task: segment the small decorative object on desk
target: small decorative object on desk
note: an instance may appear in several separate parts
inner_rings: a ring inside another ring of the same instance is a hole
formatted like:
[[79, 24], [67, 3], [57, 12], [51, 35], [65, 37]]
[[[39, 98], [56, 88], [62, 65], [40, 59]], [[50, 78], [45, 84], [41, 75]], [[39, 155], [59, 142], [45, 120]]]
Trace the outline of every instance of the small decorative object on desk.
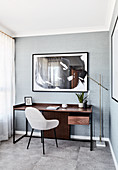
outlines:
[[87, 107], [87, 100], [85, 100], [85, 102], [83, 104], [83, 108], [86, 109]]
[[32, 105], [32, 97], [28, 96], [26, 97], [24, 97], [25, 105]]
[[67, 104], [62, 104], [62, 108], [65, 108], [63, 109], [67, 108]]
[[86, 100], [88, 96], [88, 95], [84, 97], [84, 92], [83, 92], [79, 94], [76, 94], [76, 96], [77, 96], [80, 103], [77, 105], [81, 108], [84, 108], [82, 107], [87, 108], [87, 100]]

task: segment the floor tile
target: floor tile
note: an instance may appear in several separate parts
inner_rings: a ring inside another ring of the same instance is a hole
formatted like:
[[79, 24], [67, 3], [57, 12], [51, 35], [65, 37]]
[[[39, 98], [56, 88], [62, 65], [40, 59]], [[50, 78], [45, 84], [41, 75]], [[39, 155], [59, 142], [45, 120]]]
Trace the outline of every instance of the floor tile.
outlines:
[[110, 150], [110, 149], [108, 144], [107, 147], [103, 148], [98, 148], [94, 146], [94, 150], [90, 152], [90, 143], [88, 142], [77, 141], [67, 140], [58, 140], [58, 143], [59, 147], [57, 148], [55, 144], [55, 140], [53, 139], [45, 139], [45, 155], [43, 155], [42, 150], [42, 146], [40, 138], [32, 138], [30, 146], [28, 150], [26, 149], [28, 141], [29, 138], [26, 137], [21, 140], [15, 144], [13, 144], [13, 139], [11, 138], [7, 141], [1, 142], [0, 147], [0, 170], [115, 170], [114, 164]]
[[55, 157], [42, 157], [38, 163], [37, 163], [33, 169], [34, 170], [39, 170], [39, 168], [42, 170], [75, 170], [76, 166], [76, 162], [77, 163], [75, 160], [65, 159], [57, 157], [53, 158]]

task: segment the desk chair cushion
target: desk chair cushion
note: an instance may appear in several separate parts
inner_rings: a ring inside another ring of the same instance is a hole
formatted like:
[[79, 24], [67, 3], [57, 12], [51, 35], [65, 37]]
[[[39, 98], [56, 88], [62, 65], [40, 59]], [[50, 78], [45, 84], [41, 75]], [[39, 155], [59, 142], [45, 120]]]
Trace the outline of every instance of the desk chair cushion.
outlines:
[[54, 119], [52, 120], [46, 120], [42, 114], [38, 109], [32, 107], [28, 107], [25, 109], [25, 113], [26, 117], [28, 120], [30, 124], [33, 129], [42, 130], [47, 130], [55, 128], [59, 125], [59, 121]]

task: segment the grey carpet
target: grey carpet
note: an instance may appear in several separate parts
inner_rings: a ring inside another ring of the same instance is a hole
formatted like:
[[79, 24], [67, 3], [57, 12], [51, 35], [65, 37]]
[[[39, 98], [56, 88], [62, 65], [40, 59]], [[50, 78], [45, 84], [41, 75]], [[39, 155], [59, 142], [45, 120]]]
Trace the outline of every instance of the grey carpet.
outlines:
[[45, 139], [45, 149], [46, 153], [44, 156], [42, 153], [42, 146], [40, 142], [40, 139], [36, 138], [33, 138], [31, 142], [30, 146], [28, 150], [26, 148], [28, 140], [28, 138], [24, 138], [17, 143], [15, 144], [12, 143], [12, 137], [9, 141], [1, 142], [0, 147], [0, 170], [115, 170], [115, 169], [112, 157], [110, 151], [109, 146], [108, 146], [104, 148], [98, 148], [94, 147], [94, 151], [91, 152], [89, 146], [91, 145], [87, 142], [72, 141], [64, 140], [58, 140], [59, 147], [57, 148], [55, 145], [55, 141], [50, 139]]

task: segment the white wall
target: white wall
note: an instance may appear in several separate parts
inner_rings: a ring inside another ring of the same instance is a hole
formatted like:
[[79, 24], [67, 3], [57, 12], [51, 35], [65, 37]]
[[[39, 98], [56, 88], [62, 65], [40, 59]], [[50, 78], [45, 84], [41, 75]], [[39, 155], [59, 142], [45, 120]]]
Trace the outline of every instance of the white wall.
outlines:
[[[77, 96], [73, 93], [60, 93], [32, 92], [32, 54], [37, 53], [50, 53], [57, 52], [55, 53], [62, 52], [89, 52], [89, 72], [91, 77], [99, 81], [99, 75], [101, 72], [102, 78], [102, 83], [105, 87], [109, 88], [109, 55], [108, 32], [98, 32], [94, 33], [90, 33], [72, 34], [62, 35], [46, 36], [32, 37], [20, 38], [16, 38], [16, 103], [20, 103], [24, 102], [24, 96], [33, 96], [33, 102], [38, 102], [61, 103], [78, 103]], [[97, 137], [99, 136], [99, 86], [95, 83], [89, 79], [90, 98], [90, 102], [93, 106], [93, 135]], [[109, 91], [102, 90], [102, 98], [103, 120], [103, 137], [109, 137]], [[71, 134], [84, 136], [89, 135], [89, 130], [87, 126], [72, 126], [71, 130]], [[19, 112], [17, 118], [17, 122], [16, 120], [18, 130], [23, 130], [25, 127], [25, 125], [23, 113]]]
[[[110, 139], [113, 149], [114, 152], [118, 163], [118, 102], [117, 102], [111, 98], [111, 91], [110, 93], [110, 124], [109, 128], [110, 134]], [[109, 67], [110, 73], [109, 71], [110, 77], [110, 90], [111, 88], [111, 36], [112, 32], [116, 19], [118, 15], [118, 1], [116, 1], [116, 3], [113, 16], [111, 23], [111, 25], [109, 34], [109, 38], [110, 54], [110, 69]], [[118, 47], [118, 44], [117, 45]]]

